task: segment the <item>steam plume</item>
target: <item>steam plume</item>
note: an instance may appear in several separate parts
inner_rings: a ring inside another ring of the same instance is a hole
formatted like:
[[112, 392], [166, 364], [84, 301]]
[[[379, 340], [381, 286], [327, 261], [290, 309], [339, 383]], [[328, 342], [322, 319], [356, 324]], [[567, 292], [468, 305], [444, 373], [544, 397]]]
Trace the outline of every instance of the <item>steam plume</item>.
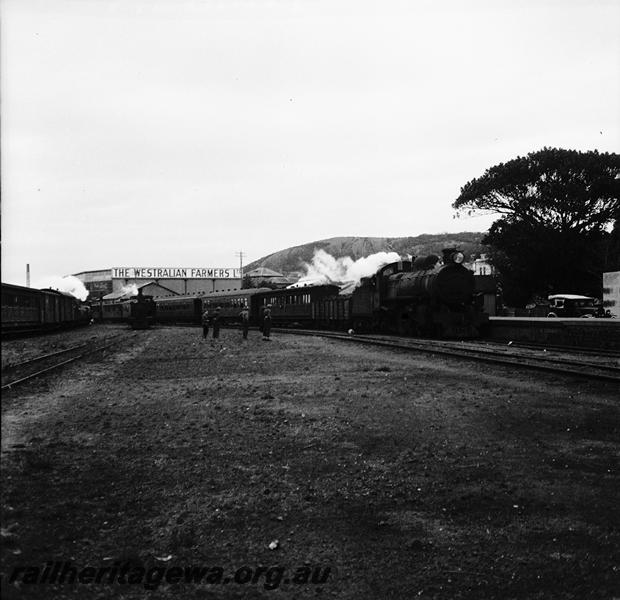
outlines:
[[85, 287], [81, 280], [76, 277], [70, 275], [68, 276], [50, 276], [39, 279], [35, 287], [39, 289], [44, 289], [48, 288], [70, 294], [82, 301], [85, 301], [90, 292]]
[[400, 260], [399, 254], [395, 252], [380, 252], [359, 259], [355, 261], [349, 257], [336, 258], [321, 249], [314, 251], [312, 262], [305, 264], [306, 274], [295, 284], [288, 287], [301, 287], [305, 285], [314, 285], [330, 283], [340, 284], [345, 282], [359, 285], [361, 278], [373, 275], [378, 269], [387, 264]]

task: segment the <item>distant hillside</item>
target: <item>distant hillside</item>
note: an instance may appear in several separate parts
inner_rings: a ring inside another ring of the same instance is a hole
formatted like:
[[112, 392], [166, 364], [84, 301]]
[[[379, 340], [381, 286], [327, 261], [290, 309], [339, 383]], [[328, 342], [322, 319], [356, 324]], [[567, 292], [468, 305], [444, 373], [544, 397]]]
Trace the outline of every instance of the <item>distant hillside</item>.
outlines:
[[453, 234], [426, 234], [413, 237], [386, 238], [380, 237], [337, 237], [313, 242], [278, 251], [244, 266], [244, 272], [259, 267], [266, 267], [285, 274], [304, 271], [303, 264], [311, 262], [315, 249], [322, 249], [336, 258], [348, 256], [355, 260], [379, 252], [396, 252], [402, 255], [409, 254], [416, 256], [422, 256], [434, 253], [440, 255], [442, 249], [448, 247], [456, 247], [465, 253], [467, 261], [472, 253], [478, 255], [486, 251], [486, 247], [482, 245], [480, 241], [485, 234], [480, 232], [464, 232]]

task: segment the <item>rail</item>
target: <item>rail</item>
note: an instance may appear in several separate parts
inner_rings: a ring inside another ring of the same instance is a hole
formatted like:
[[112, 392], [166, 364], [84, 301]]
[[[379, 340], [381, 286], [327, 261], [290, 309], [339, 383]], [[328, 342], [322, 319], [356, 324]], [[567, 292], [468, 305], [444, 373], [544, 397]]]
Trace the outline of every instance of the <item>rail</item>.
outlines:
[[542, 351], [536, 354], [527, 354], [519, 352], [518, 348], [499, 344], [494, 348], [484, 347], [473, 342], [449, 342], [399, 337], [349, 334], [312, 330], [294, 330], [277, 328], [274, 332], [323, 337], [343, 341], [360, 343], [403, 350], [415, 351], [518, 367], [559, 374], [584, 377], [591, 379], [620, 382], [620, 366], [565, 357], [552, 357], [543, 355]]
[[[60, 368], [83, 358], [87, 356], [107, 349], [117, 344], [122, 338], [127, 339], [127, 334], [121, 334], [102, 340], [104, 345], [98, 345], [101, 340], [71, 347], [60, 351], [38, 356], [28, 360], [17, 363], [5, 365], [2, 370], [2, 385], [0, 389], [4, 391], [11, 389], [15, 386]], [[56, 362], [43, 368], [25, 373], [22, 371], [29, 371], [35, 365], [59, 358], [75, 352], [79, 353], [70, 358]]]

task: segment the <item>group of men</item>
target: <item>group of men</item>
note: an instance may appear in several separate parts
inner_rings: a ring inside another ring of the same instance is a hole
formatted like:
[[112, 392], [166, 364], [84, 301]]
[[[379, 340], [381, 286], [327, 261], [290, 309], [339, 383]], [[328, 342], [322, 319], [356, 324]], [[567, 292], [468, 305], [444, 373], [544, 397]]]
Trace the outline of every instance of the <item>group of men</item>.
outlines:
[[[210, 313], [208, 309], [203, 312], [202, 316], [203, 338], [207, 339], [209, 331], [209, 327], [213, 326], [213, 339], [218, 339], [221, 325], [221, 316], [220, 318], [221, 307], [216, 307], [213, 313]], [[260, 329], [263, 335], [263, 340], [270, 341], [271, 319], [271, 304], [268, 304], [265, 308], [262, 315], [262, 323]], [[241, 322], [243, 339], [247, 339], [248, 335], [250, 320], [250, 314], [248, 306], [244, 306], [238, 316]]]

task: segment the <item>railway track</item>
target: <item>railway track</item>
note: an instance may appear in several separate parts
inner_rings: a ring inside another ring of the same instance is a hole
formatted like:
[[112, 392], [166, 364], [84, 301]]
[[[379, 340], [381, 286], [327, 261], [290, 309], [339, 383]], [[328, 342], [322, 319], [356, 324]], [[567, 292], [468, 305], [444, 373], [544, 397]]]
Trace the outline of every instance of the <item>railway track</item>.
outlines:
[[[352, 335], [336, 332], [304, 330], [274, 329], [279, 333], [288, 333], [317, 336], [344, 341], [387, 347], [397, 349], [422, 352], [486, 362], [559, 374], [584, 377], [590, 379], [620, 382], [620, 367], [617, 360], [604, 354], [605, 362], [575, 358], [567, 355], [551, 356], [543, 349], [534, 348], [531, 350], [514, 345], [470, 342], [456, 342], [374, 335]], [[579, 353], [574, 349], [570, 349], [573, 354]], [[564, 348], [563, 352], [569, 351]]]
[[119, 334], [108, 338], [75, 346], [55, 352], [42, 355], [22, 362], [5, 365], [2, 370], [2, 383], [1, 390], [5, 391], [11, 389], [15, 386], [56, 370], [90, 355], [107, 349], [117, 344], [122, 339], [127, 339], [127, 334]]
[[[573, 346], [559, 345], [553, 345], [540, 343], [515, 341], [516, 342], [509, 342], [510, 345], [520, 348], [526, 348], [545, 351], [553, 351], [599, 357], [606, 357], [620, 359], [620, 352], [608, 349], [582, 348], [577, 348]], [[494, 341], [490, 341], [487, 343], [500, 346], [506, 344], [506, 343]]]

